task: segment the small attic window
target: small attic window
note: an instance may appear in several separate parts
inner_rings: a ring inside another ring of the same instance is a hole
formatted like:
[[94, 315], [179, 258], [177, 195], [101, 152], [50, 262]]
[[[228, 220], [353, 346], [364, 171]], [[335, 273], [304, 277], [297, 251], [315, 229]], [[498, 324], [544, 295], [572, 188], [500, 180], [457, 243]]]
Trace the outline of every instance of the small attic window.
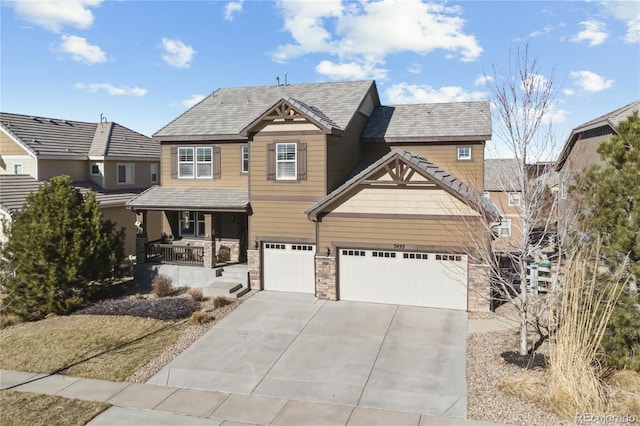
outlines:
[[470, 160], [472, 159], [471, 154], [471, 147], [469, 146], [466, 146], [462, 147], [457, 147], [457, 160]]

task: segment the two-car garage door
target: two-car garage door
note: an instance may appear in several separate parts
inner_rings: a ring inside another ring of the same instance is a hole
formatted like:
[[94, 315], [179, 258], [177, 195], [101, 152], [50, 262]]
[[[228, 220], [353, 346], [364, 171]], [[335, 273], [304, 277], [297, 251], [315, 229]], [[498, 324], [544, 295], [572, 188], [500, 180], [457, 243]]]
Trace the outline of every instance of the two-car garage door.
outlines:
[[396, 251], [353, 249], [340, 249], [339, 254], [339, 298], [345, 300], [432, 307], [462, 310], [467, 310], [467, 255], [453, 254]]

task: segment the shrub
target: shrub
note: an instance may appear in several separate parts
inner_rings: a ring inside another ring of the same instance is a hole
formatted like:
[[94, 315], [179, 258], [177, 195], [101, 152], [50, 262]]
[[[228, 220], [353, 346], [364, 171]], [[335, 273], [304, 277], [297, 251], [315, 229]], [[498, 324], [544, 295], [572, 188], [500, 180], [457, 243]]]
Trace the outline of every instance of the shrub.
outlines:
[[172, 295], [175, 291], [175, 288], [173, 287], [171, 278], [164, 275], [157, 275], [153, 280], [151, 285], [152, 287], [152, 293], [159, 297], [164, 297]]
[[77, 314], [102, 315], [126, 315], [151, 318], [163, 320], [171, 320], [187, 318], [194, 312], [199, 309], [199, 304], [189, 298], [181, 297], [165, 297], [163, 298], [135, 299], [129, 298], [114, 299], [104, 300], [75, 312]]
[[199, 302], [200, 302], [206, 299], [205, 298], [202, 290], [203, 289], [194, 287], [195, 288], [190, 288], [188, 292], [192, 300]]
[[194, 325], [198, 325], [205, 324], [213, 320], [213, 318], [210, 314], [205, 311], [195, 311], [197, 312], [193, 312], [188, 321], [189, 324]]
[[234, 302], [230, 299], [225, 297], [217, 297], [215, 298], [214, 299], [214, 308], [220, 308], [228, 305]]
[[627, 368], [640, 373], [640, 294], [633, 295], [629, 289], [627, 289], [616, 305], [613, 311], [611, 320], [603, 337], [602, 346], [606, 356], [607, 364], [615, 368], [620, 369]]

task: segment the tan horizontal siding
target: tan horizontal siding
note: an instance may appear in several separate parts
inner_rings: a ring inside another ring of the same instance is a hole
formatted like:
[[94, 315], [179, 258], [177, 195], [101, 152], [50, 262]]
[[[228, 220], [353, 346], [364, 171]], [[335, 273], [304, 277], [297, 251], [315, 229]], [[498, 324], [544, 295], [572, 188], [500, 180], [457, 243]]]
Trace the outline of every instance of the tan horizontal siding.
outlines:
[[4, 155], [0, 155], [0, 174], [14, 174], [14, 164], [22, 164], [22, 173], [37, 178], [37, 160], [33, 158], [26, 155], [6, 155], [2, 154]]
[[315, 224], [309, 220], [304, 212], [313, 203], [307, 202], [251, 202], [253, 213], [250, 217], [249, 234], [250, 232], [249, 241], [254, 241], [259, 237], [270, 236], [310, 238], [315, 238]]
[[[151, 162], [106, 161], [104, 164], [105, 176], [105, 188], [110, 189], [116, 189], [135, 188], [148, 187], [160, 183], [151, 183], [150, 168]], [[135, 164], [135, 173], [134, 182], [131, 184], [123, 184], [117, 182], [117, 165], [129, 164]]]
[[125, 230], [125, 239], [124, 250], [125, 256], [136, 254], [135, 248], [137, 227], [135, 226], [136, 216], [132, 211], [123, 206], [119, 207], [102, 208], [101, 210], [104, 218], [110, 220], [115, 223], [117, 229], [124, 228]]
[[359, 137], [368, 117], [363, 114], [357, 114], [354, 118], [347, 132], [342, 136], [329, 136], [327, 139], [327, 184], [328, 188], [327, 192], [331, 192], [345, 181], [354, 168], [361, 161], [361, 147]]
[[[250, 195], [279, 195], [285, 193], [289, 195], [325, 195], [325, 175], [326, 171], [325, 150], [325, 135], [299, 135], [290, 137], [262, 135], [257, 134], [250, 143]], [[296, 142], [307, 143], [307, 179], [298, 181], [275, 181], [267, 179], [267, 145], [275, 142]]]
[[9, 155], [27, 155], [30, 154], [8, 136], [4, 131], [0, 131], [0, 156]]
[[55, 176], [66, 175], [70, 176], [73, 181], [87, 181], [89, 172], [88, 167], [88, 161], [80, 160], [39, 160], [38, 167], [38, 180], [47, 180]]
[[424, 219], [406, 219], [362, 218], [334, 217], [330, 215], [323, 218], [319, 226], [318, 247], [332, 247], [338, 242], [367, 243], [399, 244], [412, 245], [454, 247], [464, 247], [469, 245], [469, 241], [473, 238], [487, 238], [480, 230], [477, 220], [461, 221], [442, 219], [438, 220]]
[[[453, 144], [449, 145], [438, 145], [432, 143], [428, 144], [394, 144], [392, 148], [400, 148], [422, 156], [450, 173], [462, 181], [478, 190], [483, 190], [484, 183], [484, 146], [480, 144], [469, 144], [461, 143], [458, 145]], [[457, 160], [457, 146], [470, 146], [472, 150], [471, 160], [461, 161]]]
[[[190, 145], [186, 143], [178, 144], [162, 144], [161, 177], [162, 186], [167, 187], [182, 187], [205, 188], [217, 187], [224, 188], [247, 188], [248, 184], [248, 175], [241, 173], [241, 146], [247, 143], [233, 143], [198, 145]], [[171, 153], [171, 149], [179, 147], [206, 146], [215, 146], [220, 146], [221, 164], [221, 179], [194, 179], [196, 178], [184, 179], [172, 178]], [[251, 152], [250, 154], [250, 163], [251, 161]]]

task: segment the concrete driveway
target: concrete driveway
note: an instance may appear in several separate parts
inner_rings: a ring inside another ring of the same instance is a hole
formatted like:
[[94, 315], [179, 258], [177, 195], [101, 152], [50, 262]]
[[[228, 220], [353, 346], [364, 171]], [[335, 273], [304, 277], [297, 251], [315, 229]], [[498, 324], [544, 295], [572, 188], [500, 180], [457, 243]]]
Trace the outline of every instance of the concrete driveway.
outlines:
[[466, 360], [467, 313], [458, 311], [365, 303], [320, 301], [310, 295], [262, 291], [255, 294], [147, 382], [153, 384], [273, 397], [420, 413], [429, 415], [466, 418]]

